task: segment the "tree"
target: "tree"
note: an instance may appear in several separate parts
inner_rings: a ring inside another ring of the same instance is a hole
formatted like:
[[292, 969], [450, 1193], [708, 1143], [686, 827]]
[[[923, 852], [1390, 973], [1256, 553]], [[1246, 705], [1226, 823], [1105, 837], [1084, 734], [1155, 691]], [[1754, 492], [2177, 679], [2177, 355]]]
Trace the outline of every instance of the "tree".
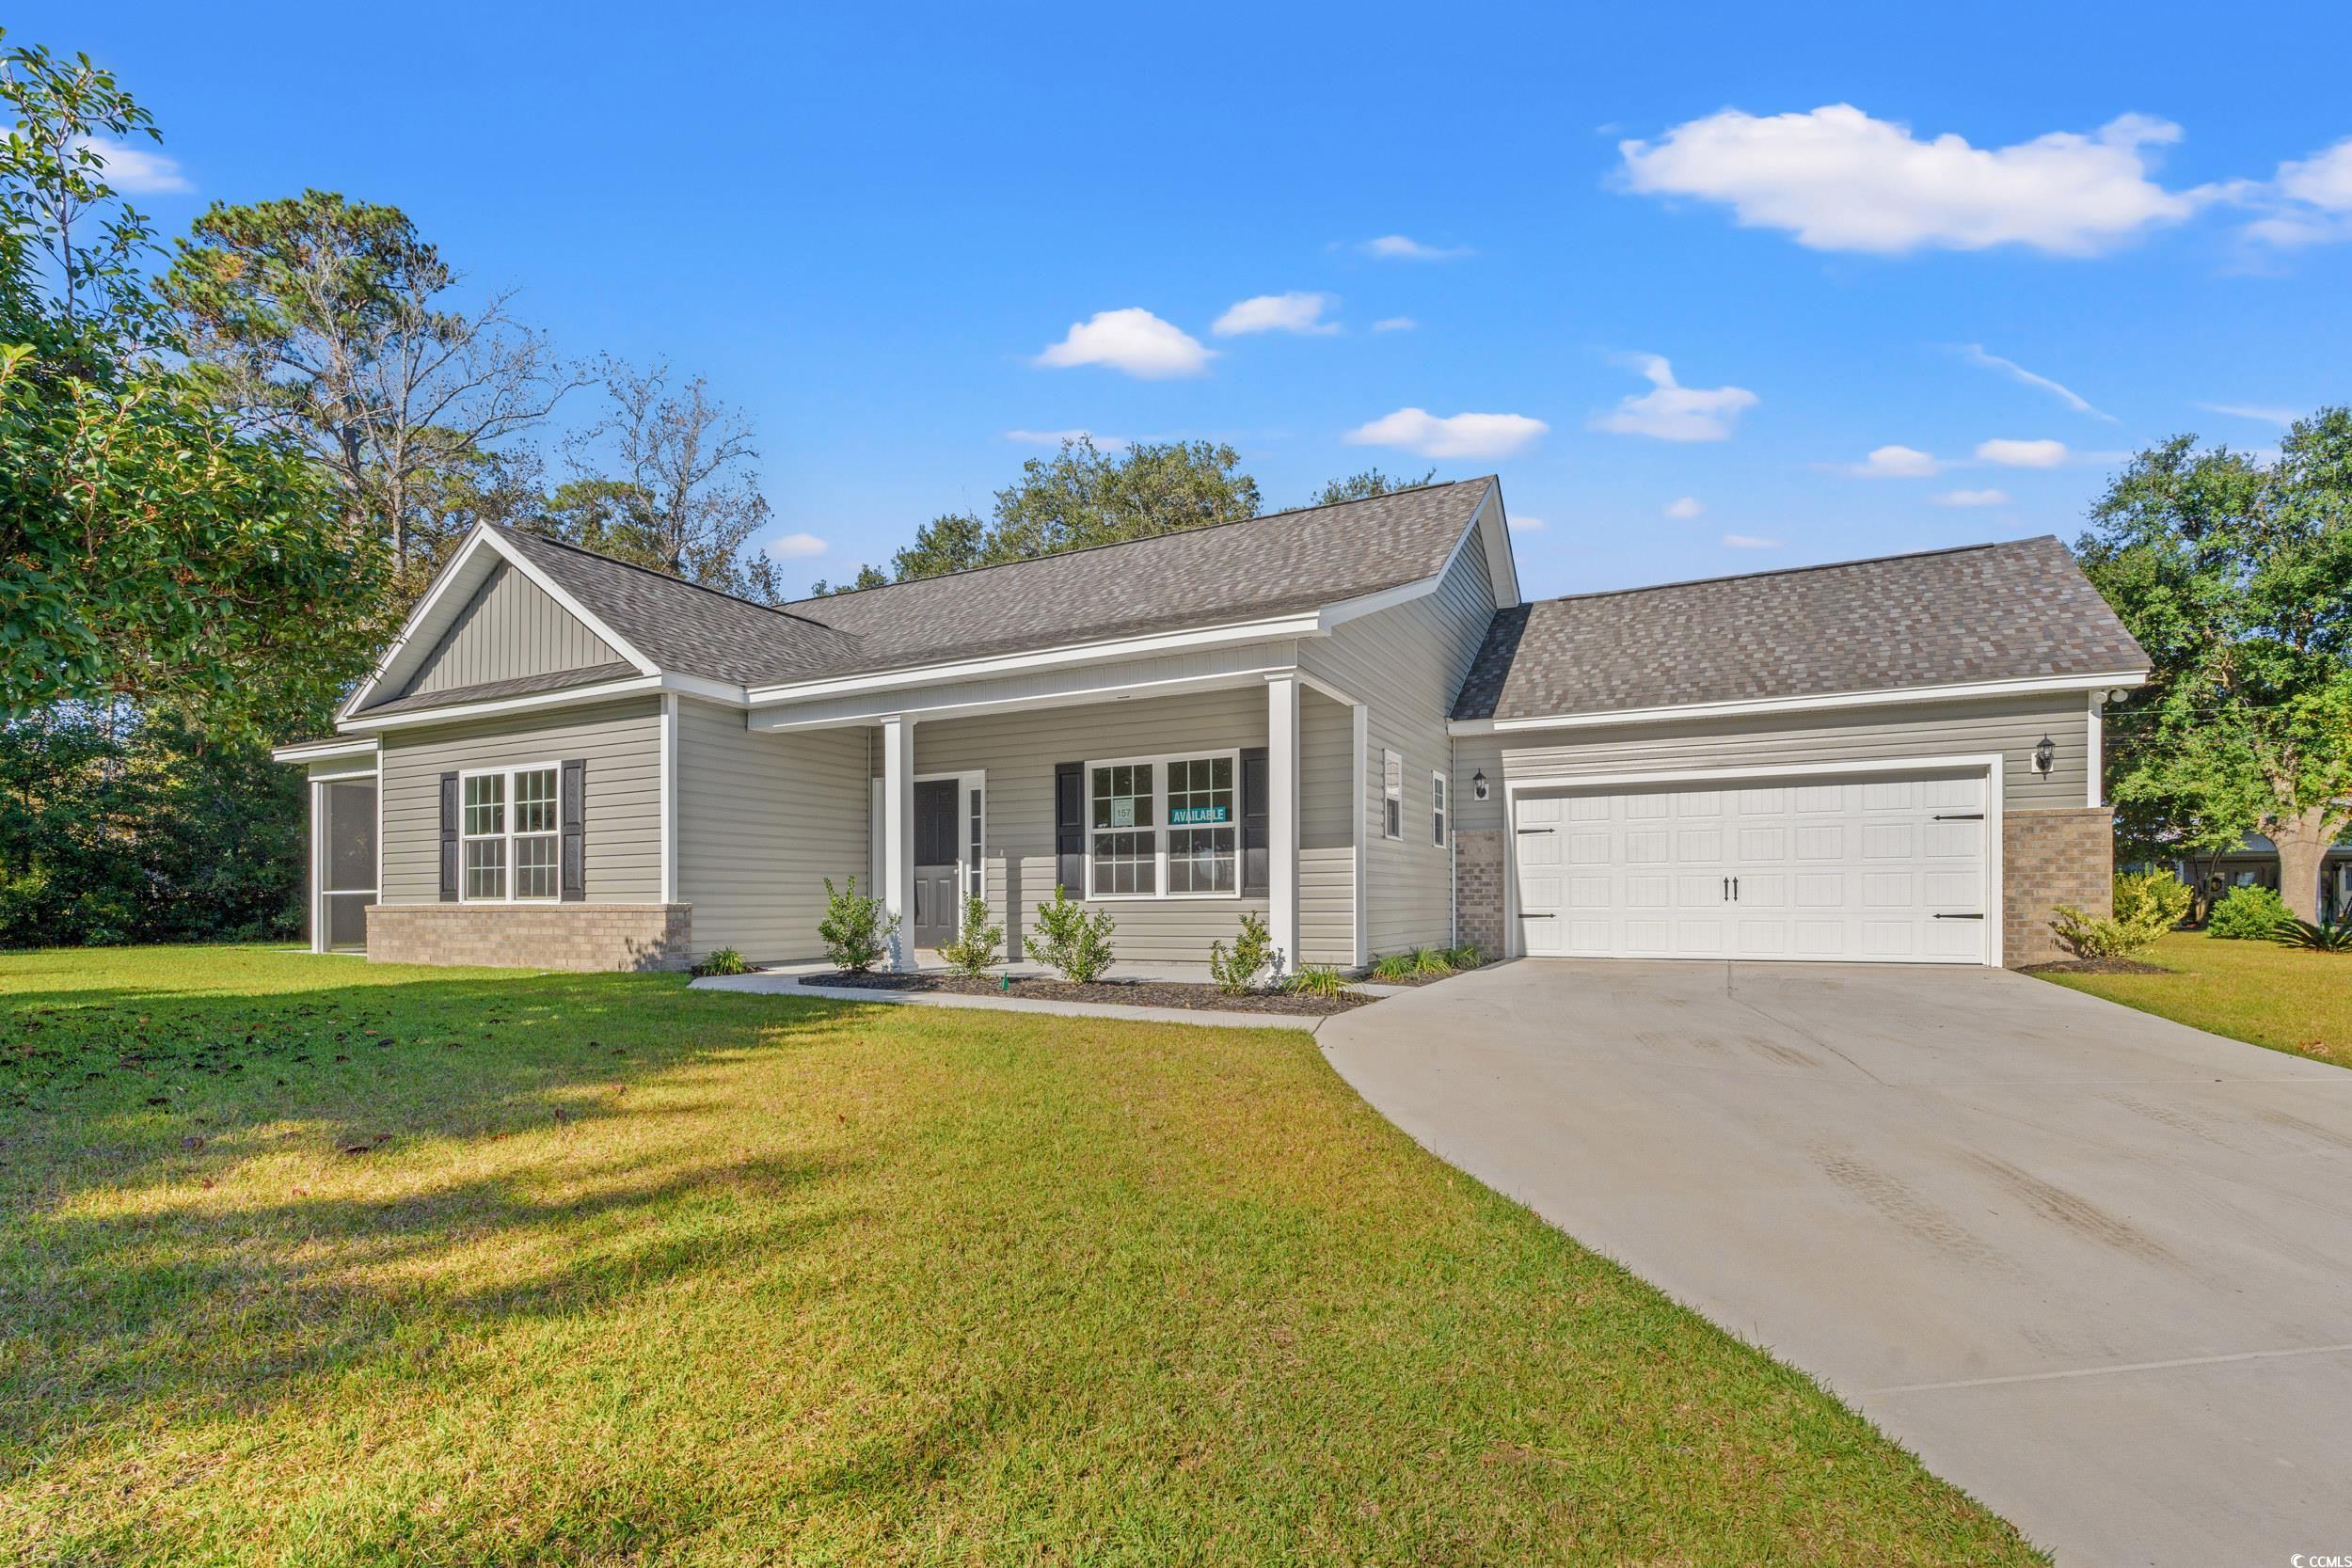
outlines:
[[2352, 820], [2352, 411], [2328, 407], [2293, 426], [2272, 464], [2220, 447], [2199, 452], [2186, 436], [2141, 452], [2091, 511], [2094, 527], [2076, 546], [2083, 566], [2153, 658], [2150, 690], [2117, 715], [2111, 727], [2116, 800], [2145, 834], [2153, 817], [2184, 847], [2208, 850], [2252, 829], [2272, 839], [2280, 853], [2282, 896], [2298, 918], [2315, 918], [2318, 874], [2328, 847]]
[[1016, 483], [997, 492], [989, 520], [967, 514], [946, 514], [920, 529], [914, 544], [894, 555], [893, 576], [900, 581], [1099, 545], [1117, 543], [1253, 517], [1260, 508], [1256, 481], [1236, 469], [1240, 455], [1230, 446], [1200, 441], [1138, 444], [1120, 452], [1104, 453], [1082, 436], [1064, 440], [1054, 458], [1027, 460]]
[[512, 294], [500, 292], [469, 308], [453, 302], [459, 277], [401, 210], [307, 189], [302, 196], [241, 206], [216, 203], [192, 226], [163, 285], [215, 398], [257, 426], [295, 439], [336, 480], [349, 515], [380, 530], [395, 569], [411, 585], [421, 582], [462, 528], [432, 503], [451, 491], [450, 474], [476, 463], [493, 444], [538, 423], [581, 377], [554, 362], [543, 337], [521, 326], [507, 312]]
[[535, 528], [572, 544], [768, 604], [784, 600], [772, 560], [750, 546], [771, 515], [752, 468], [759, 457], [748, 420], [712, 397], [701, 376], [675, 386], [666, 363], [643, 372], [617, 361], [606, 361], [602, 376], [612, 405], [605, 418], [566, 443], [577, 478], [557, 488]]
[[859, 566], [853, 578], [837, 586], [820, 578], [811, 585], [810, 594], [813, 598], [886, 586], [891, 580], [888, 575], [873, 564], [866, 563]]
[[1437, 469], [1432, 467], [1418, 478], [1389, 476], [1375, 467], [1350, 476], [1327, 482], [1311, 503], [1314, 506], [1327, 506], [1424, 486], [1436, 482]]
[[151, 121], [115, 79], [82, 57], [63, 63], [42, 49], [18, 49], [0, 59], [0, 92], [15, 122], [0, 148], [0, 710], [22, 717], [60, 702], [133, 698], [201, 709], [216, 728], [262, 725], [342, 686], [364, 664], [374, 600], [368, 550], [335, 529], [332, 505], [301, 456], [276, 440], [238, 430], [165, 355], [177, 346], [169, 320], [146, 287], [142, 264], [154, 248], [149, 225], [107, 186], [93, 138], [155, 135]]

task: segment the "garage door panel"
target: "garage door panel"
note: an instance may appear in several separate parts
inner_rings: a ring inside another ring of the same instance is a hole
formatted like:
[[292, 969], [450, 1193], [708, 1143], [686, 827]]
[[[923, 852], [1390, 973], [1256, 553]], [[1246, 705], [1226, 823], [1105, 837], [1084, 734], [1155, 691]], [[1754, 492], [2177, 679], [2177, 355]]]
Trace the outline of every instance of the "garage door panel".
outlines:
[[1991, 883], [1983, 776], [1942, 775], [1676, 788], [1568, 790], [1515, 800], [1516, 884], [1524, 952], [1650, 958], [1743, 958], [1849, 961], [1982, 961], [1989, 926], [1983, 917]]

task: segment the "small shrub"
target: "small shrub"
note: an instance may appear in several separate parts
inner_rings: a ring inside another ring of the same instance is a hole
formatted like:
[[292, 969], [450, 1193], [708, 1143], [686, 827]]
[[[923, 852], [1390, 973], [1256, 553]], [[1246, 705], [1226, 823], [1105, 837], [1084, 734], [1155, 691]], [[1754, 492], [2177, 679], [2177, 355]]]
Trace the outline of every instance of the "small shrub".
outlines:
[[1481, 967], [1486, 961], [1484, 954], [1473, 944], [1464, 944], [1446, 951], [1444, 957], [1451, 967], [1457, 971], [1467, 971]]
[[1371, 972], [1374, 978], [1393, 983], [1400, 983], [1413, 978], [1417, 973], [1417, 953], [1405, 952], [1379, 957], [1372, 966]]
[[850, 876], [844, 890], [836, 891], [831, 878], [824, 878], [828, 911], [818, 930], [830, 959], [842, 971], [865, 974], [886, 954], [888, 939], [898, 926], [898, 917], [885, 915], [882, 900], [859, 895], [854, 876]]
[[2148, 943], [2177, 927], [2188, 914], [2194, 901], [2194, 890], [2175, 877], [2161, 871], [2119, 874], [2113, 878], [2111, 894], [2113, 919], [2132, 931], [2149, 931]]
[[1411, 956], [1416, 975], [1440, 977], [1452, 974], [1454, 971], [1445, 950], [1423, 948], [1415, 950]]
[[2327, 953], [2352, 954], [2352, 919], [2315, 924], [2289, 916], [2274, 927], [2270, 934], [2273, 940], [2287, 946]]
[[2280, 896], [2275, 890], [2258, 885], [2245, 885], [2233, 888], [2212, 907], [2205, 928], [2210, 936], [2231, 940], [2257, 940], [2269, 938], [2280, 926], [2291, 919]]
[[700, 962], [692, 966], [691, 973], [696, 976], [716, 976], [739, 975], [749, 972], [749, 966], [738, 949], [729, 946], [713, 950]]
[[1082, 905], [1069, 900], [1065, 889], [1057, 884], [1053, 900], [1037, 906], [1038, 927], [1041, 939], [1031, 945], [1037, 957], [1071, 982], [1082, 984], [1095, 981], [1110, 969], [1115, 960], [1110, 942], [1116, 925], [1108, 910], [1098, 911], [1089, 917]]
[[1279, 973], [1282, 956], [1272, 942], [1264, 919], [1255, 912], [1246, 912], [1241, 915], [1240, 932], [1230, 953], [1221, 940], [1212, 943], [1209, 961], [1212, 976], [1220, 990], [1229, 994], [1239, 994], [1251, 989], [1262, 972]]
[[1348, 981], [1337, 969], [1327, 965], [1305, 965], [1286, 982], [1286, 989], [1294, 992], [1322, 998], [1334, 998], [1343, 995], [1348, 988]]
[[967, 976], [977, 977], [996, 962], [1004, 933], [1002, 927], [989, 924], [989, 911], [984, 899], [977, 895], [967, 895], [963, 905], [959, 938], [940, 947], [941, 957]]
[[2167, 933], [2186, 914], [2193, 897], [2192, 889], [2164, 872], [2118, 874], [2112, 882], [2112, 916], [2096, 918], [2074, 907], [2059, 904], [2050, 924], [2058, 940], [2081, 959], [2127, 958], [2146, 948]]

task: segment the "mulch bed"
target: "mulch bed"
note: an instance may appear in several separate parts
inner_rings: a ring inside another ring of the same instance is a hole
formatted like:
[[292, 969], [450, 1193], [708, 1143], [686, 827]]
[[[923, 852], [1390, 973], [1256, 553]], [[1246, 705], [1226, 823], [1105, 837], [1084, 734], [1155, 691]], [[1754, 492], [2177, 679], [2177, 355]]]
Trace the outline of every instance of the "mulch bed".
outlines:
[[1251, 991], [1233, 996], [1207, 984], [1168, 981], [1098, 981], [1082, 985], [1041, 976], [1014, 976], [1008, 991], [994, 976], [972, 978], [959, 974], [833, 972], [800, 975], [803, 985], [886, 990], [934, 992], [1134, 1006], [1326, 1017], [1374, 1002], [1377, 998], [1352, 990], [1331, 997], [1287, 991]]
[[1406, 988], [1416, 988], [1438, 983], [1470, 972], [1466, 970], [1457, 970], [1440, 974], [1418, 974], [1397, 978], [1389, 978], [1369, 973], [1365, 977], [1367, 983]]
[[2020, 972], [2030, 974], [2157, 974], [2174, 973], [2162, 966], [2126, 958], [2102, 958], [2061, 961], [2024, 966]]

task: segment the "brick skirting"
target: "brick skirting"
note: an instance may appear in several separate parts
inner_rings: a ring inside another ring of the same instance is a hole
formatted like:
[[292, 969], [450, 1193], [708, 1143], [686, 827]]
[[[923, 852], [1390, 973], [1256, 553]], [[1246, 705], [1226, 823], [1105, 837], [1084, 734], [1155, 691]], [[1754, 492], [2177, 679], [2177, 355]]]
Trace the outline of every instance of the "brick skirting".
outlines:
[[2057, 941], [2048, 924], [2057, 904], [2070, 904], [2098, 917], [2110, 913], [2113, 863], [2113, 816], [2106, 807], [2007, 811], [2003, 819], [2004, 965], [2012, 968], [2071, 957]]
[[1504, 956], [1505, 876], [1504, 858], [1505, 833], [1493, 830], [1455, 831], [1454, 837], [1458, 939], [1476, 947], [1490, 960]]
[[486, 965], [576, 971], [676, 969], [688, 964], [691, 905], [683, 904], [377, 904], [367, 910], [367, 956], [371, 961], [445, 965]]

